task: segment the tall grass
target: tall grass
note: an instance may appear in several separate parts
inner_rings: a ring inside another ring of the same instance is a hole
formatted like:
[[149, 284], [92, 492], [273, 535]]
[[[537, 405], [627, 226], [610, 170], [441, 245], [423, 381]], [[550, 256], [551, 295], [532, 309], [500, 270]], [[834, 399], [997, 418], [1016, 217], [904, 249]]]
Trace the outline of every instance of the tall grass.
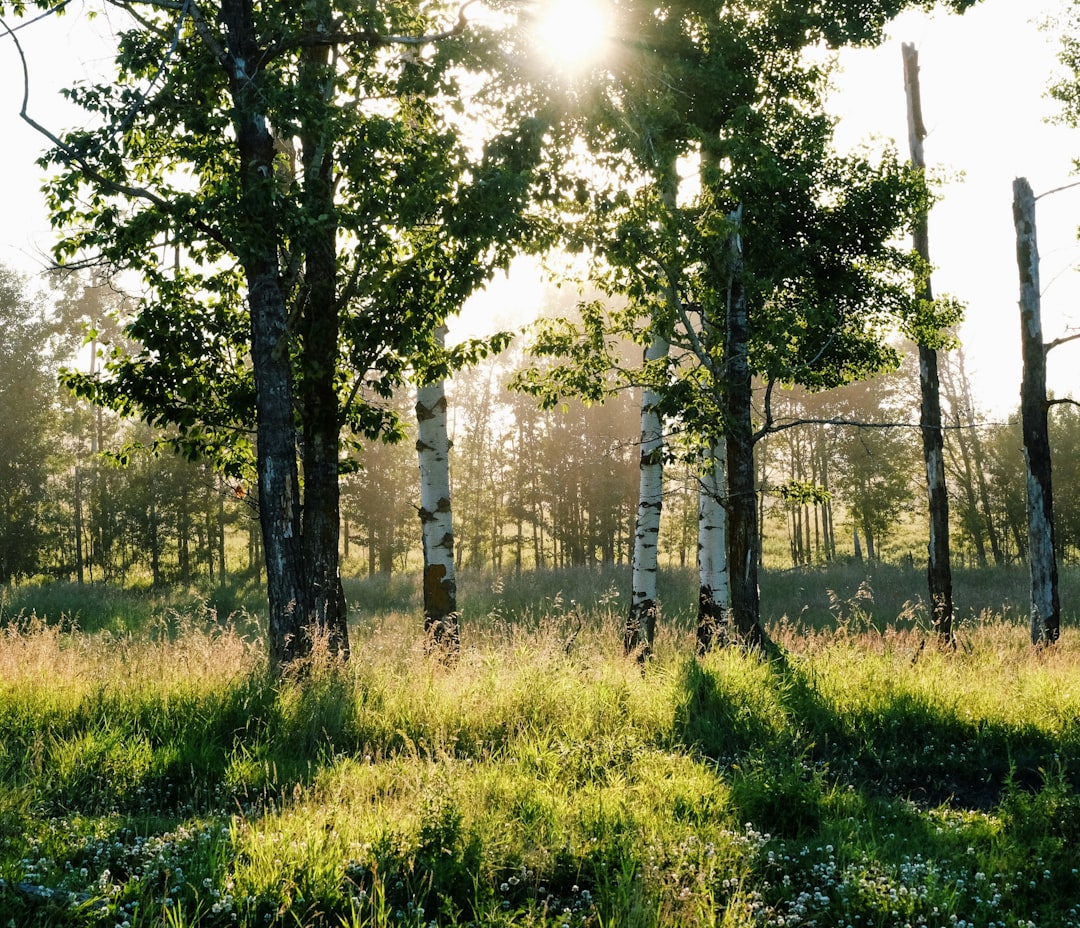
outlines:
[[654, 660], [643, 669], [621, 657], [622, 577], [598, 572], [462, 579], [462, 599], [471, 602], [464, 651], [453, 668], [424, 657], [417, 611], [404, 586], [350, 588], [359, 611], [349, 666], [320, 654], [297, 679], [273, 679], [242, 612], [233, 624], [189, 609], [157, 615], [139, 632], [74, 632], [35, 609], [7, 625], [0, 643], [0, 912], [17, 926], [463, 926], [932, 925], [1080, 925], [1076, 848], [1080, 835], [1080, 647], [1068, 633], [1051, 651], [1032, 652], [1024, 626], [983, 610], [966, 622], [961, 649], [941, 653], [910, 613], [890, 624], [880, 612], [890, 580], [851, 573], [786, 578], [794, 592], [833, 588], [828, 627], [786, 607], [770, 628], [785, 656], [768, 662], [732, 649], [694, 660], [690, 611], [666, 625]]

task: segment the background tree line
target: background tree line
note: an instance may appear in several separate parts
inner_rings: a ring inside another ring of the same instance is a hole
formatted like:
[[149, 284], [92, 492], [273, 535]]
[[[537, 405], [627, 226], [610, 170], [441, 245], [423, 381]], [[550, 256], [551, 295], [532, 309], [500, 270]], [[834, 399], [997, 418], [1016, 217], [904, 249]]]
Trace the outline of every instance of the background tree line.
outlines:
[[[90, 343], [113, 344], [120, 336], [106, 321], [123, 297], [72, 276], [35, 285], [6, 269], [0, 271], [0, 309], [5, 330], [0, 401], [7, 413], [0, 424], [0, 575], [4, 583], [37, 575], [90, 582], [217, 581], [258, 572], [261, 556], [253, 487], [225, 479], [205, 463], [193, 463], [169, 451], [165, 433], [77, 399], [56, 383], [61, 366], [91, 361], [82, 332], [89, 326]], [[457, 566], [500, 571], [627, 563], [632, 550], [636, 501], [638, 398], [628, 388], [599, 405], [572, 399], [543, 410], [534, 398], [508, 387], [515, 375], [539, 362], [526, 353], [527, 335], [501, 353], [455, 374], [449, 384]], [[757, 460], [764, 567], [809, 566], [839, 558], [918, 559], [926, 534], [915, 514], [923, 504], [918, 433], [912, 424], [915, 356], [909, 350], [899, 372], [816, 393], [795, 387], [774, 397], [776, 420], [796, 424], [764, 439]], [[973, 397], [960, 350], [947, 354], [942, 381], [955, 557], [968, 566], [1005, 565], [1026, 555], [1024, 471], [1018, 409], [1002, 421], [990, 421]], [[348, 572], [370, 574], [420, 568], [416, 453], [412, 426], [400, 442], [367, 441], [355, 452], [353, 469], [342, 478], [342, 551]], [[1062, 560], [1075, 560], [1080, 550], [1080, 472], [1080, 408], [1056, 403], [1051, 419], [1058, 481], [1057, 540]], [[684, 461], [666, 469], [661, 553], [667, 564], [691, 567], [697, 552], [698, 477]], [[404, 388], [385, 402], [408, 423], [413, 395]], [[830, 424], [840, 420], [872, 425], [859, 427]], [[627, 363], [636, 349], [623, 345]]]

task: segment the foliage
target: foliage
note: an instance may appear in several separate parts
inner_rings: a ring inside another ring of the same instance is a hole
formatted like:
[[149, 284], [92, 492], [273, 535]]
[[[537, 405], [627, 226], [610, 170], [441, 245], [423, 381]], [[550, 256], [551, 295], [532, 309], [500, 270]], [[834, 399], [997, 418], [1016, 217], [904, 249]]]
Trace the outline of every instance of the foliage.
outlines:
[[[837, 155], [831, 148], [833, 123], [824, 110], [830, 68], [804, 56], [806, 47], [824, 37], [830, 44], [872, 42], [883, 24], [902, 4], [872, 4], [837, 18], [809, 10], [747, 10], [745, 22], [734, 9], [714, 21], [692, 5], [658, 12], [651, 7], [627, 11], [627, 30], [639, 43], [610, 65], [611, 76], [590, 92], [589, 122], [583, 128], [595, 159], [612, 173], [593, 183], [571, 238], [599, 256], [594, 273], [608, 291], [628, 297], [627, 308], [605, 311], [599, 304], [583, 303], [581, 323], [545, 323], [539, 330], [535, 352], [566, 359], [543, 376], [524, 377], [520, 383], [550, 403], [561, 392], [600, 400], [618, 383], [651, 383], [663, 389], [666, 412], [696, 433], [706, 433], [723, 421], [723, 339], [714, 333], [723, 331], [731, 270], [726, 254], [737, 210], [751, 322], [751, 366], [763, 379], [824, 389], [895, 367], [900, 357], [887, 339], [896, 330], [927, 340], [956, 321], [957, 307], [947, 301], [925, 306], [914, 300], [915, 280], [929, 271], [895, 238], [929, 207], [923, 175], [903, 164], [894, 150]], [[612, 359], [610, 333], [627, 332], [644, 345], [655, 330], [682, 347], [684, 363], [629, 373]], [[674, 175], [678, 170], [696, 172], [700, 192]]]
[[45, 293], [32, 294], [27, 283], [7, 268], [0, 268], [0, 316], [4, 333], [0, 354], [0, 402], [4, 410], [0, 426], [0, 582], [9, 582], [12, 578], [36, 573], [42, 564], [42, 555], [48, 536], [48, 483], [55, 451], [53, 446], [58, 426], [58, 400], [56, 387], [50, 376], [55, 352], [62, 349], [57, 326]]
[[[427, 660], [398, 612], [383, 613], [354, 633], [368, 659], [345, 666], [319, 655], [301, 679], [267, 677], [265, 655], [229, 626], [176, 620], [165, 635], [148, 628], [118, 639], [72, 633], [34, 620], [10, 627], [0, 639], [0, 709], [6, 737], [0, 755], [0, 904], [27, 924], [83, 925], [101, 916], [135, 925], [490, 925], [749, 925], [773, 922], [872, 923], [1079, 924], [1074, 857], [1080, 742], [1074, 689], [1077, 656], [1067, 634], [1052, 653], [1031, 654], [1024, 625], [990, 615], [966, 628], [959, 653], [938, 653], [931, 636], [886, 625], [881, 631], [771, 629], [787, 657], [769, 663], [733, 650], [687, 661], [691, 629], [663, 634], [647, 671], [624, 659], [611, 608], [575, 591], [586, 621], [569, 648], [560, 631], [567, 605], [526, 596], [498, 621], [476, 621], [455, 671]], [[531, 630], [517, 623], [518, 609], [544, 616]], [[45, 901], [17, 888], [21, 883], [56, 891]], [[565, 574], [546, 576], [546, 590], [572, 580]]]
[[[311, 268], [304, 269], [314, 234], [332, 226], [339, 236], [338, 268], [332, 286], [343, 311], [340, 351], [335, 351], [342, 420], [347, 432], [372, 436], [397, 428], [382, 402], [416, 356], [423, 366], [448, 368], [476, 361], [489, 347], [475, 342], [433, 359], [429, 331], [514, 254], [515, 241], [541, 234], [535, 219], [521, 218], [538, 152], [540, 123], [495, 124], [475, 159], [462, 137], [468, 120], [442, 105], [460, 97], [460, 70], [472, 52], [450, 40], [421, 53], [382, 42], [376, 35], [422, 35], [439, 24], [440, 8], [403, 5], [372, 12], [267, 8], [254, 26], [272, 63], [260, 73], [265, 118], [276, 136], [274, 230], [253, 229], [241, 203], [241, 167], [226, 128], [230, 122], [228, 77], [213, 58], [216, 49], [199, 20], [153, 10], [150, 4], [119, 37], [116, 81], [71, 89], [67, 94], [101, 126], [66, 135], [45, 162], [56, 171], [48, 189], [54, 224], [67, 233], [56, 248], [61, 260], [104, 262], [105, 267], [139, 272], [146, 294], [124, 320], [129, 344], [110, 353], [104, 379], [67, 371], [67, 381], [84, 396], [174, 430], [169, 442], [187, 455], [210, 455], [231, 476], [252, 480], [251, 430], [255, 386], [247, 345], [249, 335], [242, 268], [236, 264], [255, 234], [281, 240], [281, 283], [289, 300], [298, 378], [317, 363], [302, 315], [313, 312]], [[322, 91], [312, 84], [303, 49], [316, 19], [333, 15], [340, 34], [342, 74]], [[333, 214], [312, 214], [320, 153], [329, 160], [336, 199], [319, 205]], [[86, 184], [97, 192], [90, 199], [80, 196]], [[482, 107], [486, 119], [498, 119], [491, 106]]]

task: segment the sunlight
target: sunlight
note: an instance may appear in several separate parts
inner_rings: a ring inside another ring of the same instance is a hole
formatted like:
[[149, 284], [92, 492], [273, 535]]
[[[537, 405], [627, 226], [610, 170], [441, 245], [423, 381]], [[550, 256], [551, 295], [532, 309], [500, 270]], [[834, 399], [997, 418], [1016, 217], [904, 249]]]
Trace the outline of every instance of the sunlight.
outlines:
[[610, 11], [604, 0], [544, 0], [538, 5], [535, 32], [539, 47], [556, 68], [562, 71], [582, 71], [599, 60], [610, 37], [611, 25]]

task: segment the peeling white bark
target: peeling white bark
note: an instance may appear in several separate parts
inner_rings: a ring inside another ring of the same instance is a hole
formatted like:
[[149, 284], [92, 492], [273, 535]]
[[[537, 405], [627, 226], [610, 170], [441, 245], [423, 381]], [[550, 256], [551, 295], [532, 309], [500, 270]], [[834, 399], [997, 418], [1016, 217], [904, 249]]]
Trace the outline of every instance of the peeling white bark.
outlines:
[[1060, 635], [1060, 601], [1054, 531], [1051, 453], [1048, 435], [1046, 388], [1046, 355], [1041, 318], [1041, 294], [1035, 212], [1035, 196], [1026, 178], [1016, 178], [1013, 187], [1014, 197], [1013, 206], [1020, 287], [1020, 304], [1023, 360], [1023, 379], [1021, 389], [1021, 415], [1027, 476], [1028, 531], [1031, 584], [1031, 640], [1036, 647], [1053, 643]]
[[[639, 494], [632, 568], [632, 597], [625, 638], [626, 653], [646, 653], [651, 646], [655, 630], [658, 564], [658, 543], [662, 505], [663, 453], [664, 449], [663, 424], [657, 408], [661, 398], [656, 391], [646, 388], [642, 390], [641, 411]], [[657, 334], [645, 352], [646, 363], [666, 357], [669, 347], [667, 340]]]
[[[415, 407], [418, 427], [417, 449], [420, 478], [420, 509], [424, 562], [423, 594], [424, 598], [425, 631], [433, 645], [444, 645], [456, 650], [459, 635], [454, 560], [454, 537], [451, 498], [449, 460], [450, 443], [447, 426], [447, 406], [444, 381], [440, 380], [418, 387]], [[440, 348], [445, 345], [446, 328], [442, 325], [434, 334]]]
[[714, 644], [722, 643], [729, 605], [730, 594], [727, 564], [726, 511], [723, 504], [726, 490], [726, 447], [724, 441], [717, 441], [705, 457], [699, 484], [698, 564], [700, 593], [698, 623], [698, 642], [700, 650], [706, 650]]

